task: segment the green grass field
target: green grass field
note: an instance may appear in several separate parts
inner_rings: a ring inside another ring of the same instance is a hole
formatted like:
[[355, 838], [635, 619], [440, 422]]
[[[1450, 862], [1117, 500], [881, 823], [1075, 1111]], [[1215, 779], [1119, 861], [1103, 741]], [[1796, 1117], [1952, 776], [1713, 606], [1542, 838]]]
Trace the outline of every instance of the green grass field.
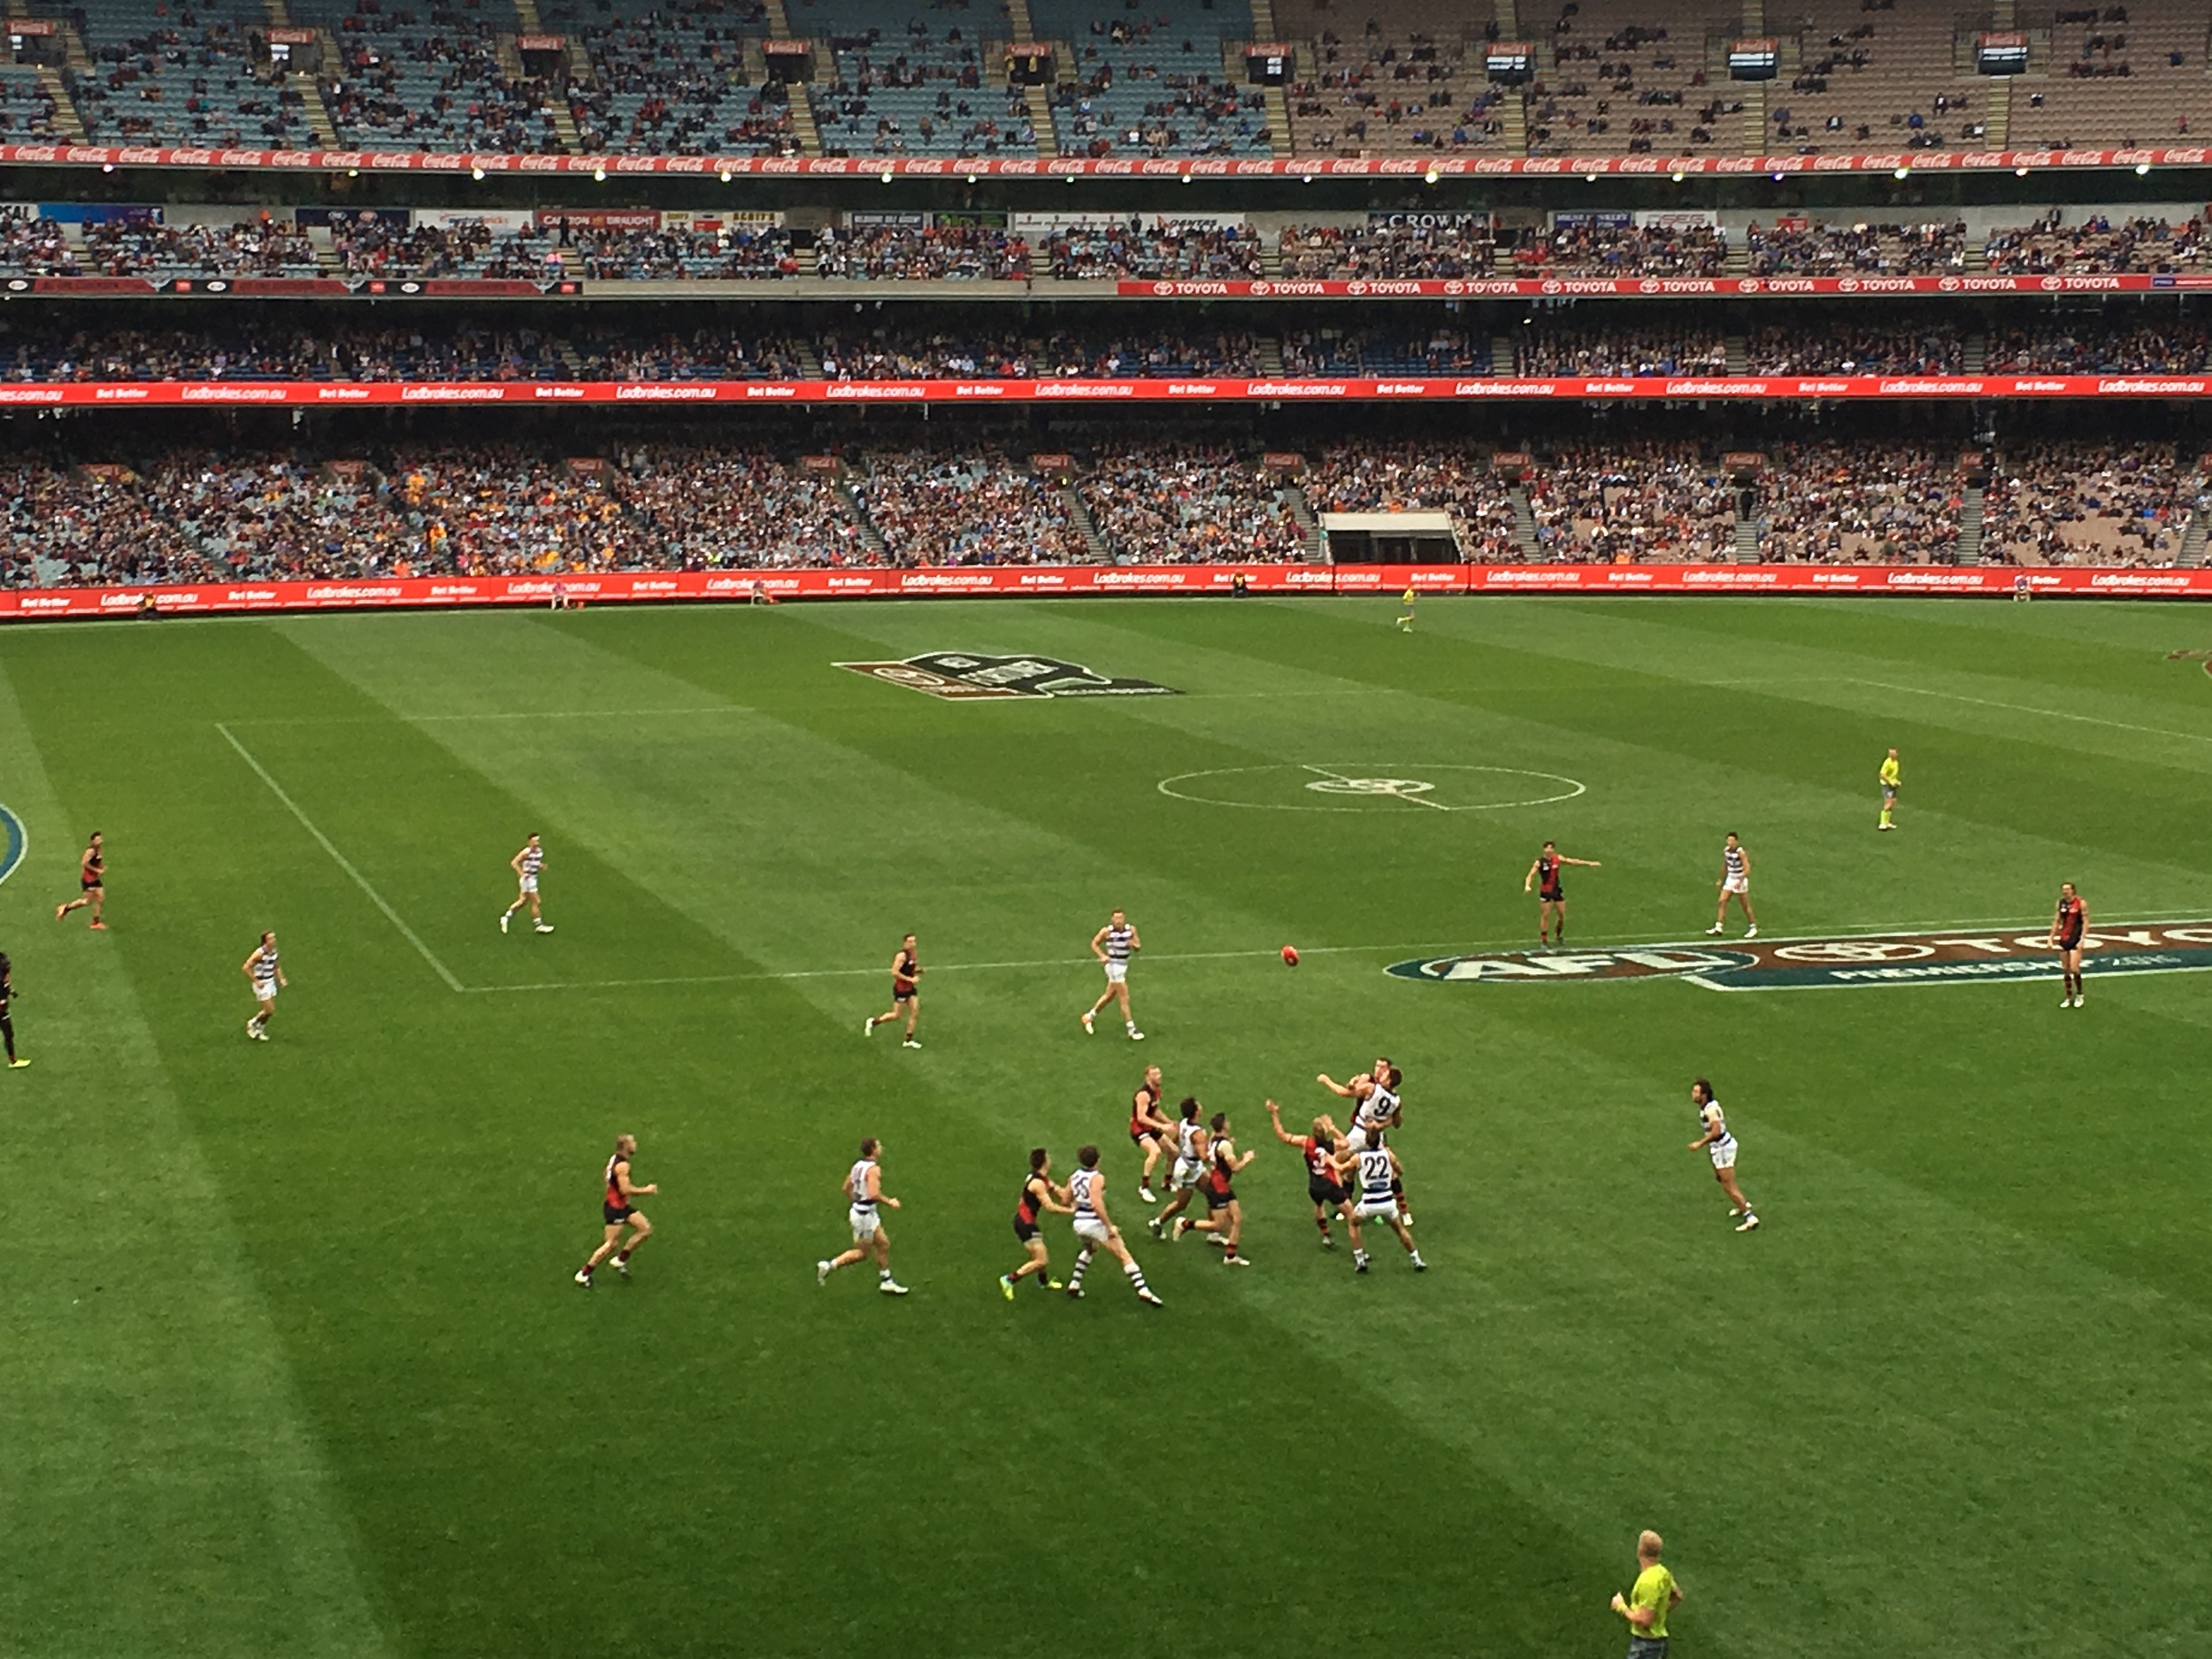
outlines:
[[[1658, 1526], [1690, 1598], [1673, 1621], [1680, 1655], [2184, 1655], [2204, 1646], [2212, 1325], [2201, 1076], [2212, 979], [2092, 978], [2087, 1008], [2062, 1014], [2054, 981], [1724, 995], [1687, 984], [1421, 984], [1382, 972], [1410, 956], [1534, 943], [1522, 875], [1546, 835], [1603, 869], [1571, 871], [1575, 941], [1694, 940], [1709, 921], [1722, 833], [1744, 833], [1767, 935], [2045, 923], [2062, 878], [2106, 920], [2212, 918], [2202, 798], [2212, 755], [2212, 680], [2169, 650], [2212, 644], [2212, 621], [2178, 606], [1432, 600], [1405, 637], [1391, 601], [1002, 603], [367, 617], [26, 627], [0, 635], [0, 797], [29, 827], [29, 856], [0, 889], [26, 1071], [0, 1073], [10, 1139], [0, 1647], [13, 1655], [1615, 1655], [1636, 1529]], [[1385, 1248], [1368, 1279], [1317, 1248], [1297, 1156], [1268, 1136], [1263, 1096], [1302, 1122], [1379, 1048], [1406, 1069], [1405, 1157], [1428, 1274]], [[1248, 1272], [1142, 1233], [1124, 1115], [1147, 1060], [1263, 1151], [1244, 1179]], [[1166, 1309], [1141, 1309], [1109, 1263], [1085, 1300], [997, 1294], [1027, 1148], [1104, 1147], [1113, 1201]], [[1184, 695], [946, 703], [831, 666], [946, 649], [1049, 654]], [[883, 1136], [903, 1302], [811, 1264], [845, 1242], [839, 1182], [862, 1133]], [[569, 1282], [598, 1235], [597, 1178], [617, 1130], [636, 1132], [657, 1231], [630, 1284]], [[1140, 1046], [1076, 1021], [1097, 987], [1086, 942], [1115, 904], [1140, 926]], [[1765, 1228], [1738, 1237], [1693, 1136], [1688, 1080], [1717, 1080]], [[920, 1053], [860, 1033], [907, 928], [929, 966]], [[289, 980], [267, 1045], [248, 1042], [242, 961], [262, 926], [279, 927]], [[111, 932], [52, 920], [92, 827], [108, 835]], [[495, 928], [528, 830], [544, 832], [549, 937]], [[1433, 780], [1431, 804], [1310, 791], [1306, 768]], [[1875, 834], [1875, 767], [1893, 743], [1905, 766], [1900, 833]], [[1560, 787], [1477, 767], [1556, 774], [1586, 788], [1552, 805], [1458, 810]]]

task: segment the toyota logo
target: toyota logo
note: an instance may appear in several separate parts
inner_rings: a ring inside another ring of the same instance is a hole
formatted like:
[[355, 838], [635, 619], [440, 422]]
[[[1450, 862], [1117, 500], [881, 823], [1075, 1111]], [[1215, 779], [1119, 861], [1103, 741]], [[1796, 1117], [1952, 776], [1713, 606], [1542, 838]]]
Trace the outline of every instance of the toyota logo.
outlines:
[[1954, 292], [1958, 290], [1963, 286], [1957, 278], [1947, 276], [1940, 279], [1939, 286], [1941, 290], [1947, 292]]
[[1912, 942], [1847, 940], [1786, 947], [1774, 952], [1778, 959], [1809, 963], [1879, 963], [1916, 960], [1936, 955], [1933, 946]]

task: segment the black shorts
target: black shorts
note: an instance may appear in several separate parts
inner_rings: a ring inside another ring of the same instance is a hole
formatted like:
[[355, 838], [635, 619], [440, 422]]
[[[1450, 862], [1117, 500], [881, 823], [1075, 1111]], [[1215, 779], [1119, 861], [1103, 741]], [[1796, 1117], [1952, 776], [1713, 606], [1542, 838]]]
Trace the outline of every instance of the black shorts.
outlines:
[[1012, 1224], [1015, 1236], [1025, 1245], [1039, 1236], [1039, 1228], [1036, 1224], [1023, 1221], [1017, 1217]]
[[1310, 1201], [1317, 1205], [1333, 1207], [1348, 1202], [1348, 1193], [1340, 1183], [1309, 1177], [1309, 1194]]
[[2082, 947], [2082, 936], [2078, 934], [2069, 936], [2061, 936], [2057, 949], [2062, 952], [2080, 950]]
[[86, 877], [81, 875], [81, 890], [88, 892], [102, 888], [104, 885], [104, 878], [96, 876]]
[[1548, 890], [1540, 890], [1539, 896], [1541, 901], [1548, 902], [1563, 902], [1564, 895], [1563, 888], [1555, 888]]
[[1155, 1132], [1148, 1130], [1142, 1131], [1132, 1130], [1129, 1134], [1133, 1143], [1142, 1148], [1147, 1141], [1155, 1138]]
[[895, 1003], [912, 998], [917, 993], [917, 987], [911, 985], [902, 985], [895, 983], [893, 993]]
[[633, 1207], [608, 1203], [603, 1201], [603, 1217], [604, 1225], [611, 1226], [621, 1225], [628, 1221], [634, 1212]]
[[1217, 1190], [1210, 1186], [1205, 1188], [1204, 1196], [1210, 1211], [1224, 1209], [1234, 1201], [1235, 1195], [1233, 1189]]

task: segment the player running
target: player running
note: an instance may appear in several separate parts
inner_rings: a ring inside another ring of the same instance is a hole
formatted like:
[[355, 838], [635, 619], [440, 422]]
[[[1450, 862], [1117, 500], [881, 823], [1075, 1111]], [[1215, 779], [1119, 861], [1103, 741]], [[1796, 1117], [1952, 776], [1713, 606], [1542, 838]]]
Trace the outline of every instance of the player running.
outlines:
[[1877, 830], [1887, 832], [1895, 827], [1893, 818], [1901, 778], [1898, 751], [1893, 747], [1889, 749], [1878, 774], [1882, 800], [1882, 805]]
[[1355, 1272], [1363, 1275], [1370, 1271], [1371, 1258], [1363, 1242], [1362, 1222], [1380, 1219], [1398, 1237], [1417, 1272], [1426, 1271], [1411, 1233], [1410, 1220], [1400, 1195], [1402, 1170], [1394, 1150], [1379, 1144], [1349, 1154], [1337, 1161], [1340, 1174], [1356, 1174], [1357, 1184], [1356, 1200], [1348, 1215], [1348, 1226], [1354, 1249]]
[[1015, 1233], [1028, 1253], [1028, 1260], [997, 1280], [1007, 1301], [1015, 1300], [1014, 1283], [1033, 1272], [1041, 1289], [1056, 1290], [1064, 1287], [1048, 1277], [1048, 1252], [1041, 1233], [1040, 1220], [1044, 1213], [1074, 1214], [1071, 1203], [1063, 1201], [1065, 1194], [1049, 1179], [1049, 1160], [1047, 1149], [1039, 1147], [1030, 1154], [1030, 1171], [1023, 1184], [1013, 1223]]
[[7, 1065], [12, 1069], [20, 1069], [29, 1066], [30, 1061], [18, 1056], [12, 1018], [12, 1003], [15, 995], [12, 979], [12, 965], [5, 953], [0, 953], [0, 1040], [4, 1040]]
[[1566, 903], [1560, 872], [1563, 866], [1601, 868], [1601, 863], [1565, 856], [1557, 853], [1555, 842], [1547, 840], [1525, 879], [1525, 894], [1535, 888], [1540, 898], [1540, 943], [1550, 942], [1550, 927], [1555, 913], [1557, 942], [1563, 945]]
[[1161, 1069], [1156, 1065], [1147, 1066], [1143, 1078], [1133, 1095], [1129, 1132], [1133, 1142], [1145, 1153], [1138, 1194], [1147, 1205], [1158, 1202], [1150, 1184], [1151, 1174], [1165, 1148], [1166, 1138], [1173, 1133], [1174, 1125], [1160, 1110], [1163, 1094]]
[[2085, 905], [2071, 882], [2062, 883], [2048, 941], [2049, 947], [2058, 952], [2062, 979], [2062, 1008], [2078, 1008], [2083, 1002], [2082, 954], [2087, 919]]
[[1203, 1220], [1177, 1219], [1175, 1238], [1186, 1230], [1207, 1233], [1223, 1248], [1225, 1266], [1248, 1266], [1251, 1264], [1239, 1251], [1242, 1217], [1241, 1207], [1233, 1188], [1233, 1179], [1256, 1157], [1256, 1150], [1237, 1155], [1225, 1113], [1216, 1112], [1210, 1119], [1206, 1173], [1203, 1187], [1209, 1213]]
[[1724, 845], [1724, 869], [1716, 884], [1720, 895], [1715, 926], [1706, 931], [1709, 935], [1723, 935], [1730, 897], [1736, 898], [1747, 925], [1744, 938], [1755, 939], [1759, 932], [1748, 895], [1750, 864], [1748, 853], [1735, 832], [1729, 832]]
[[81, 893], [78, 899], [58, 905], [55, 914], [58, 921], [75, 910], [88, 904], [93, 908], [89, 926], [94, 931], [107, 931], [103, 917], [104, 900], [104, 837], [100, 832], [93, 832], [81, 857]]
[[1090, 946], [1104, 969], [1107, 988], [1080, 1019], [1087, 1035], [1094, 1033], [1094, 1017], [1109, 1001], [1118, 999], [1130, 1041], [1144, 1041], [1144, 1035], [1134, 1025], [1127, 984], [1127, 971], [1132, 952], [1141, 949], [1141, 940], [1121, 910], [1112, 911], [1109, 923], [1094, 934]]
[[1180, 1102], [1179, 1121], [1173, 1125], [1177, 1150], [1169, 1178], [1171, 1195], [1166, 1207], [1147, 1224], [1156, 1237], [1170, 1242], [1174, 1236], [1165, 1229], [1188, 1208], [1207, 1170], [1207, 1132], [1201, 1120], [1202, 1108], [1196, 1097], [1187, 1097]]
[[854, 1245], [835, 1257], [817, 1262], [818, 1285], [826, 1283], [832, 1271], [872, 1256], [878, 1267], [879, 1293], [904, 1296], [909, 1289], [894, 1279], [888, 1265], [889, 1239], [879, 1217], [879, 1206], [900, 1209], [900, 1201], [882, 1193], [879, 1161], [881, 1148], [879, 1139], [869, 1137], [860, 1142], [860, 1158], [850, 1167], [841, 1189], [849, 1202], [849, 1220]]
[[246, 1033], [254, 1040], [267, 1041], [267, 1028], [279, 989], [288, 988], [288, 981], [282, 972], [275, 933], [273, 930], [263, 933], [258, 944], [242, 966], [242, 972], [248, 977], [258, 1005], [257, 1012], [246, 1022]]
[[1071, 1299], [1082, 1298], [1084, 1276], [1096, 1250], [1104, 1249], [1118, 1259], [1141, 1302], [1156, 1308], [1164, 1304], [1150, 1289], [1140, 1266], [1136, 1263], [1108, 1213], [1104, 1194], [1106, 1177], [1098, 1167], [1101, 1154], [1095, 1146], [1084, 1146], [1079, 1152], [1079, 1169], [1071, 1174], [1067, 1191], [1073, 1208], [1072, 1227], [1079, 1246], [1065, 1291]]
[[871, 1035], [875, 1025], [892, 1023], [904, 1014], [903, 1048], [918, 1048], [921, 1046], [915, 1034], [918, 1014], [918, 978], [923, 971], [917, 956], [916, 935], [910, 933], [903, 937], [902, 943], [891, 963], [893, 1005], [889, 1010], [868, 1018], [864, 1026], [864, 1036]]
[[1402, 613], [1397, 619], [1397, 626], [1402, 632], [1411, 632], [1414, 626], [1416, 601], [1417, 596], [1416, 588], [1409, 585], [1402, 595]]
[[515, 912], [526, 903], [530, 909], [535, 932], [541, 934], [554, 932], [553, 926], [543, 920], [540, 894], [540, 876], [545, 860], [539, 833], [531, 833], [525, 845], [510, 861], [518, 880], [518, 895], [498, 919], [503, 934], [509, 931], [509, 924]]
[[1309, 1194], [1323, 1248], [1333, 1249], [1336, 1246], [1330, 1222], [1333, 1215], [1345, 1215], [1348, 1224], [1349, 1194], [1341, 1182], [1337, 1162], [1345, 1143], [1326, 1115], [1314, 1118], [1309, 1136], [1291, 1135], [1282, 1125], [1279, 1105], [1271, 1099], [1265, 1102], [1278, 1140], [1299, 1150], [1307, 1169]]
[[626, 1281], [630, 1278], [629, 1258], [652, 1232], [650, 1222], [632, 1202], [636, 1196], [657, 1194], [657, 1184], [634, 1185], [631, 1179], [633, 1162], [639, 1145], [634, 1134], [619, 1134], [603, 1172], [603, 1240], [572, 1277], [575, 1283], [588, 1289], [593, 1286], [595, 1270], [611, 1256], [615, 1269]]
[[1735, 1172], [1739, 1145], [1725, 1124], [1724, 1113], [1714, 1096], [1711, 1084], [1702, 1078], [1694, 1080], [1691, 1096], [1699, 1114], [1700, 1138], [1688, 1144], [1691, 1150], [1707, 1149], [1717, 1180], [1730, 1199], [1732, 1217], [1738, 1219], [1737, 1233], [1749, 1233], [1761, 1224], [1740, 1189]]

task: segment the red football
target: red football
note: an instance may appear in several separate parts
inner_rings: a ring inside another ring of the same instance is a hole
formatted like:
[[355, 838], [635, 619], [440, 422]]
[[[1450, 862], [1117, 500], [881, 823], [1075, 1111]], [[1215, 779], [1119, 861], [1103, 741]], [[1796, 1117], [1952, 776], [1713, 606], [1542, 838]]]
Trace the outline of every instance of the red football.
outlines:
[[1299, 954], [1294, 946], [1286, 945], [1282, 948], [1281, 956], [1286, 965], [1294, 967], [1299, 964]]

